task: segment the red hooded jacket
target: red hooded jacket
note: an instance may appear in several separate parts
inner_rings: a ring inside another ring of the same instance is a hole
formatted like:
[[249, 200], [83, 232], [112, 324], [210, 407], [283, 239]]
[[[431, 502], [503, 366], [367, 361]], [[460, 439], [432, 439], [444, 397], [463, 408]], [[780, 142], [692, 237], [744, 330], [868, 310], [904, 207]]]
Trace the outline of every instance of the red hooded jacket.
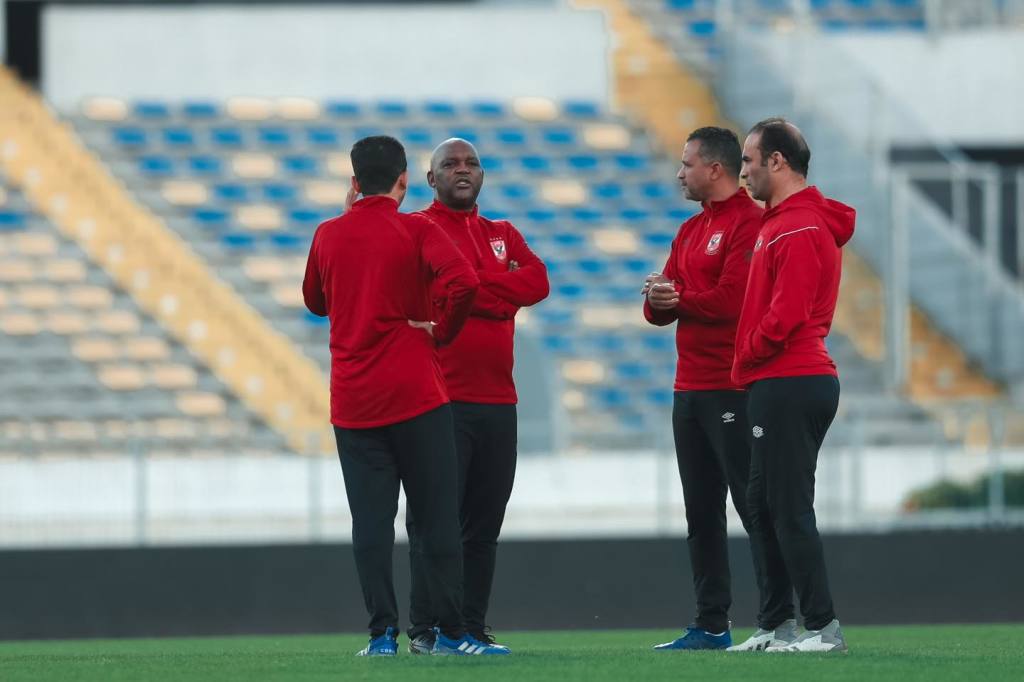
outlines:
[[[357, 201], [349, 212], [321, 224], [314, 235], [303, 284], [304, 301], [313, 314], [330, 317], [331, 381], [331, 422], [344, 428], [371, 428], [405, 421], [447, 403], [449, 399], [435, 348], [455, 337], [469, 313], [479, 279], [448, 236], [435, 223], [419, 215], [398, 213], [398, 204], [388, 196], [375, 195]], [[409, 320], [437, 322], [432, 336], [424, 330], [408, 325]], [[431, 288], [445, 292], [444, 305], [439, 309], [432, 306]]]
[[[549, 286], [545, 264], [529, 249], [521, 234], [508, 221], [492, 221], [479, 215], [476, 207], [470, 212], [455, 211], [435, 200], [431, 206], [420, 212], [442, 227], [477, 273], [481, 283], [468, 318], [462, 330], [452, 343], [438, 350], [450, 399], [456, 401], [495, 404], [515, 404], [517, 396], [513, 379], [515, 315], [520, 307], [533, 305], [547, 297]], [[446, 304], [446, 293], [442, 287], [436, 285], [432, 291], [436, 307], [443, 308]], [[516, 261], [519, 267], [516, 271], [509, 271], [509, 261]]]
[[735, 351], [736, 327], [747, 281], [751, 250], [759, 227], [762, 210], [742, 188], [726, 201], [704, 203], [702, 212], [682, 223], [662, 274], [675, 282], [681, 297], [676, 310], [656, 310], [644, 299], [644, 315], [651, 324], [663, 326], [678, 320], [676, 331], [678, 362], [674, 390], [729, 390], [738, 388], [730, 377]]
[[835, 364], [827, 352], [824, 340], [830, 330], [838, 295], [842, 267], [841, 248], [853, 236], [856, 213], [853, 208], [824, 196], [812, 185], [765, 211], [761, 228], [755, 243], [746, 294], [737, 332], [736, 355], [732, 376], [737, 385], [748, 385], [760, 379], [812, 375], [837, 375]]

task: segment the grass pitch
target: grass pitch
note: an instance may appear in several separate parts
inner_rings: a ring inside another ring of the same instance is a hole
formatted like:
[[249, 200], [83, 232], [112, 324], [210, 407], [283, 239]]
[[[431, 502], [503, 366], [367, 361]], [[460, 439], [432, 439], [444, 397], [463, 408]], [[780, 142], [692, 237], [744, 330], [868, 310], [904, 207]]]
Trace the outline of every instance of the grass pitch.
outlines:
[[[849, 627], [845, 632], [852, 652], [845, 655], [809, 654], [781, 655], [698, 652], [654, 653], [650, 646], [677, 636], [678, 632], [659, 630], [552, 632], [503, 632], [500, 640], [514, 649], [511, 657], [434, 658], [407, 654], [407, 638], [400, 637], [401, 650], [397, 659], [364, 659], [352, 655], [366, 643], [364, 636], [346, 635], [0, 643], [0, 679], [4, 682], [41, 681], [166, 682], [187, 680], [217, 682], [395, 680], [502, 681], [526, 682], [536, 680], [572, 681], [669, 680], [676, 682], [767, 682], [771, 680], [829, 682], [927, 682], [953, 680], [992, 682], [1024, 680], [1024, 625], [973, 626]], [[733, 637], [740, 642], [750, 631], [736, 629]]]

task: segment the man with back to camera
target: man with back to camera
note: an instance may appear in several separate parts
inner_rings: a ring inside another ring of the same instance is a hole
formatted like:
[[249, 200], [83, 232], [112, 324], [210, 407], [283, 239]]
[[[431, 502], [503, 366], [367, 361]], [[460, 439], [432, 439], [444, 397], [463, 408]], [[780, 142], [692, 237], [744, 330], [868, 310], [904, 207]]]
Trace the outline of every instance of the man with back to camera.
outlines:
[[[481, 283], [465, 326], [454, 341], [438, 350], [452, 408], [457, 456], [464, 576], [464, 615], [467, 632], [480, 641], [494, 645], [486, 619], [495, 568], [497, 541], [513, 486], [517, 455], [516, 391], [513, 376], [514, 319], [519, 307], [537, 304], [550, 293], [545, 264], [530, 250], [517, 228], [505, 221], [492, 221], [480, 215], [476, 204], [485, 176], [475, 147], [464, 139], [452, 138], [439, 145], [432, 154], [428, 182], [435, 191], [435, 201], [421, 213], [445, 229], [479, 277]], [[417, 514], [407, 512], [412, 578], [409, 639], [411, 653], [427, 653], [432, 649], [434, 636], [432, 628], [437, 616], [429, 601], [416, 547], [419, 541]], [[444, 306], [445, 292], [435, 286], [435, 304]]]
[[[432, 653], [460, 655], [506, 653], [475, 640], [465, 632], [462, 614], [462, 568], [456, 499], [456, 457], [451, 411], [435, 347], [452, 341], [469, 313], [480, 280], [440, 227], [423, 217], [397, 213], [407, 189], [407, 166], [404, 148], [394, 137], [376, 136], [359, 140], [350, 151], [353, 169], [352, 192], [365, 195], [344, 214], [320, 224], [313, 238], [303, 286], [305, 304], [313, 314], [330, 317], [331, 377], [331, 411], [353, 524], [352, 538], [357, 570], [370, 620], [370, 642], [360, 655], [391, 656], [397, 655], [398, 616], [392, 576], [394, 525], [400, 484], [418, 519], [422, 570], [429, 601], [437, 616], [438, 633]], [[435, 310], [430, 295], [432, 285], [445, 292], [444, 306]]]
[[[750, 257], [763, 210], [738, 186], [742, 152], [735, 133], [720, 127], [703, 127], [690, 134], [684, 147], [678, 178], [687, 199], [701, 202], [702, 211], [683, 223], [673, 244], [663, 272], [650, 275], [645, 285], [644, 317], [652, 324], [663, 326], [676, 322], [677, 372], [674, 388], [673, 427], [678, 466], [684, 494], [688, 533], [687, 537], [697, 609], [694, 622], [679, 639], [654, 647], [658, 651], [724, 649], [732, 646], [728, 612], [732, 602], [727, 538], [726, 495], [731, 490], [733, 503], [745, 529], [750, 530], [747, 496], [750, 456], [746, 410], [747, 395], [730, 377], [735, 349], [736, 328], [748, 276]], [[758, 622], [778, 640], [788, 643], [795, 639], [795, 622], [777, 614], [778, 605], [761, 600]], [[763, 562], [755, 546], [751, 545], [758, 586], [762, 585]], [[767, 643], [759, 641], [740, 644], [731, 650], [762, 648]]]
[[748, 415], [751, 425], [751, 464], [748, 504], [751, 516], [751, 537], [764, 557], [768, 599], [791, 602], [795, 587], [806, 631], [789, 645], [770, 645], [766, 651], [817, 652], [844, 652], [848, 650], [831, 598], [824, 557], [813, 508], [815, 474], [818, 452], [839, 405], [839, 376], [823, 342], [830, 329], [837, 299], [842, 267], [841, 247], [854, 235], [855, 209], [823, 196], [817, 188], [806, 184], [811, 152], [800, 130], [783, 118], [769, 118], [754, 125], [744, 142], [742, 174], [754, 198], [765, 202], [766, 208], [754, 247], [747, 290], [738, 326], [733, 381], [749, 388]]

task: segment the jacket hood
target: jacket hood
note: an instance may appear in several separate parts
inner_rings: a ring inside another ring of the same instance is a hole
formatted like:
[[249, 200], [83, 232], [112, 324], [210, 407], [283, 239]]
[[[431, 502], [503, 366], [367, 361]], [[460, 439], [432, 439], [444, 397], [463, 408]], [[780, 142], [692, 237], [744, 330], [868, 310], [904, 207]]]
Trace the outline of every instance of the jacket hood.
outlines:
[[786, 199], [776, 206], [768, 208], [763, 218], [767, 219], [790, 211], [801, 210], [811, 211], [820, 217], [833, 236], [837, 245], [841, 247], [851, 239], [855, 229], [856, 212], [854, 208], [835, 200], [826, 197], [814, 186], [809, 186]]

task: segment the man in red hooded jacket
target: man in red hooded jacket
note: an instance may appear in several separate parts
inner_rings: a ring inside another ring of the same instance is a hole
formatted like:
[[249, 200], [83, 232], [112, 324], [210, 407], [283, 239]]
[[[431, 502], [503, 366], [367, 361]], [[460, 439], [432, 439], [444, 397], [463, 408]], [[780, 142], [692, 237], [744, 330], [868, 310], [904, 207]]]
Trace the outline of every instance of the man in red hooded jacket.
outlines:
[[841, 248], [854, 234], [855, 210], [825, 196], [806, 182], [811, 152], [799, 129], [784, 119], [772, 118], [754, 125], [744, 144], [742, 173], [754, 198], [764, 201], [766, 208], [755, 244], [744, 302], [738, 325], [732, 380], [749, 388], [748, 416], [752, 427], [751, 468], [748, 492], [753, 541], [762, 544], [768, 592], [783, 600], [797, 592], [806, 631], [789, 646], [769, 646], [766, 651], [847, 651], [847, 646], [834, 611], [813, 507], [815, 471], [819, 449], [838, 408], [839, 386], [837, 371], [823, 341], [830, 330], [838, 294], [842, 261]]
[[[455, 137], [442, 143], [433, 153], [427, 179], [437, 195], [431, 206], [419, 213], [437, 223], [455, 243], [482, 282], [465, 325], [452, 343], [437, 350], [452, 405], [459, 470], [458, 478], [464, 573], [464, 614], [467, 632], [478, 640], [493, 645], [486, 617], [496, 563], [496, 546], [513, 485], [517, 455], [517, 397], [513, 376], [514, 318], [520, 307], [534, 305], [548, 296], [549, 286], [545, 264], [530, 250], [521, 234], [508, 221], [492, 221], [480, 215], [476, 203], [485, 176], [475, 147], [467, 141]], [[438, 617], [428, 601], [420, 563], [418, 518], [412, 513], [407, 515], [412, 575], [410, 602], [410, 652], [425, 653], [432, 644], [431, 627]], [[439, 313], [447, 307], [447, 291], [437, 286], [433, 292]]]

